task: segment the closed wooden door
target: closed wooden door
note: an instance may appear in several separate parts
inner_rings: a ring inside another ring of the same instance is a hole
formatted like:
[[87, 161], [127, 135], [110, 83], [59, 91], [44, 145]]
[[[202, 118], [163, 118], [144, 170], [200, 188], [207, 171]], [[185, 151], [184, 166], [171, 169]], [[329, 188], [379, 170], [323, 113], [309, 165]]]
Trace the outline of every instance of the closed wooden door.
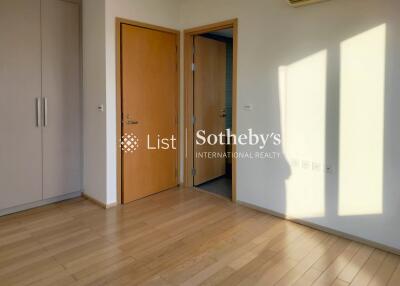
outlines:
[[44, 124], [43, 129], [43, 193], [45, 199], [55, 197], [82, 190], [82, 155], [81, 148], [82, 144], [81, 95], [80, 32], [80, 5], [69, 1], [55, 0], [42, 0], [42, 88]]
[[40, 17], [40, 0], [0, 0], [0, 7], [0, 147], [0, 209], [5, 209], [42, 200], [42, 168], [40, 113], [41, 82]]
[[195, 51], [194, 60], [195, 64], [194, 81], [194, 108], [195, 120], [194, 129], [195, 133], [194, 144], [194, 167], [195, 171], [194, 181], [194, 185], [198, 185], [224, 175], [226, 172], [226, 160], [222, 157], [205, 155], [208, 154], [224, 154], [226, 145], [212, 142], [201, 145], [196, 143], [196, 135], [198, 131], [205, 131], [206, 136], [211, 134], [218, 135], [225, 132], [226, 100], [226, 43], [200, 36], [195, 36]]
[[[177, 182], [177, 142], [172, 139], [177, 139], [178, 129], [177, 105], [178, 93], [178, 61], [177, 34], [123, 24], [121, 37], [122, 97], [122, 133], [128, 144], [132, 143], [132, 137], [137, 144], [127, 146], [122, 153], [122, 183], [123, 187], [122, 198], [124, 204], [176, 186]], [[169, 144], [168, 148], [163, 144], [157, 145], [162, 139]]]

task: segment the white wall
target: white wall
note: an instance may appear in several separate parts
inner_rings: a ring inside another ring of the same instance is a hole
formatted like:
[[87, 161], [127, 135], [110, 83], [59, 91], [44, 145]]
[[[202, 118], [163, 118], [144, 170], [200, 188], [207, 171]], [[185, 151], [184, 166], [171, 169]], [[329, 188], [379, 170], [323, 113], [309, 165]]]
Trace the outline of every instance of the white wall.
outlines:
[[[86, 34], [85, 56], [85, 192], [106, 203], [116, 202], [115, 57], [115, 16], [173, 28], [188, 28], [234, 18], [239, 18], [238, 92], [238, 132], [243, 132], [250, 128], [257, 132], [282, 132], [283, 146], [271, 150], [284, 154], [282, 160], [238, 160], [238, 200], [245, 202], [400, 249], [400, 230], [397, 225], [400, 214], [400, 198], [398, 174], [400, 167], [400, 131], [398, 124], [400, 117], [396, 109], [400, 104], [400, 53], [400, 41], [397, 29], [400, 25], [398, 14], [400, 3], [396, 0], [334, 0], [297, 9], [288, 6], [285, 0], [105, 0], [104, 35], [100, 24], [97, 36], [87, 34], [92, 30], [97, 31], [93, 24], [100, 21], [101, 7], [97, 7], [99, 0], [84, 0], [84, 7], [95, 9], [83, 14]], [[94, 110], [99, 102], [106, 104], [106, 114], [98, 113]], [[254, 110], [245, 112], [242, 107], [247, 104], [253, 104]], [[242, 146], [238, 151], [256, 151], [251, 147]], [[330, 173], [323, 172], [324, 165], [332, 167]], [[315, 171], [309, 166], [314, 161]]]
[[84, 0], [82, 13], [83, 23], [83, 94], [84, 147], [84, 193], [101, 202], [106, 203], [107, 199], [106, 156], [106, 116], [105, 112], [97, 112], [97, 105], [105, 104], [106, 92], [105, 26], [105, 0]]
[[[238, 200], [363, 238], [400, 249], [400, 229], [397, 224], [400, 214], [400, 198], [398, 173], [400, 169], [400, 134], [398, 124], [400, 117], [396, 109], [400, 102], [400, 87], [398, 79], [400, 75], [400, 36], [397, 31], [400, 26], [400, 19], [395, 11], [400, 11], [400, 2], [396, 0], [335, 0], [300, 8], [290, 8], [284, 0], [188, 0], [182, 2], [181, 13], [182, 28], [188, 28], [238, 17], [239, 22], [238, 83], [238, 133], [244, 132], [249, 128], [262, 133], [274, 131], [283, 133], [283, 147], [268, 150], [285, 154], [281, 160], [239, 160], [237, 184]], [[242, 110], [245, 104], [253, 104], [254, 110], [250, 112]], [[251, 147], [241, 146], [238, 151], [256, 151]], [[326, 175], [323, 165], [332, 167], [333, 171]], [[316, 170], [312, 171], [312, 161]]]

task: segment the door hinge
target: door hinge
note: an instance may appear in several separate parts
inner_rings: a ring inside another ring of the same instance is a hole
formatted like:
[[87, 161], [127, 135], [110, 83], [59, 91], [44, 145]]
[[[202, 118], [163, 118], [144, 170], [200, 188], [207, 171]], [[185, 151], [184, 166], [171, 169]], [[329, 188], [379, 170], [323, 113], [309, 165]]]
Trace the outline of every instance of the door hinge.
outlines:
[[196, 176], [196, 170], [194, 167], [192, 170], [192, 175], [193, 177]]
[[192, 125], [194, 126], [196, 122], [196, 118], [193, 114], [192, 119]]
[[192, 71], [195, 71], [196, 67], [195, 63], [192, 63]]

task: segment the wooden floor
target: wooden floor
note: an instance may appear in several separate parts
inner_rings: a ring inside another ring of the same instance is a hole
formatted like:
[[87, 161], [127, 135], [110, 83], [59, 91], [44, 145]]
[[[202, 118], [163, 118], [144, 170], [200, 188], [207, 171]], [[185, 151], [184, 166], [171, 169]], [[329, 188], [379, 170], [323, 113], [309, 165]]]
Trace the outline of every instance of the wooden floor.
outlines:
[[179, 190], [171, 190], [122, 207], [104, 210], [84, 199], [77, 199], [0, 218], [0, 285], [8, 286], [15, 285], [162, 285], [341, 285], [400, 285], [400, 257], [354, 242], [270, 216], [232, 203], [203, 192]]

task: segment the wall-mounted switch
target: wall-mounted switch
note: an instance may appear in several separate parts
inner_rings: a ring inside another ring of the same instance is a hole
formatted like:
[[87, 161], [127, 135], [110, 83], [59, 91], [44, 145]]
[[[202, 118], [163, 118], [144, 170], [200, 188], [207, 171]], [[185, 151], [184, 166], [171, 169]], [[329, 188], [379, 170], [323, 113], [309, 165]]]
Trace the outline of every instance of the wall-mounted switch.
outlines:
[[253, 109], [253, 105], [252, 104], [248, 104], [243, 106], [243, 110], [248, 111], [252, 111]]

